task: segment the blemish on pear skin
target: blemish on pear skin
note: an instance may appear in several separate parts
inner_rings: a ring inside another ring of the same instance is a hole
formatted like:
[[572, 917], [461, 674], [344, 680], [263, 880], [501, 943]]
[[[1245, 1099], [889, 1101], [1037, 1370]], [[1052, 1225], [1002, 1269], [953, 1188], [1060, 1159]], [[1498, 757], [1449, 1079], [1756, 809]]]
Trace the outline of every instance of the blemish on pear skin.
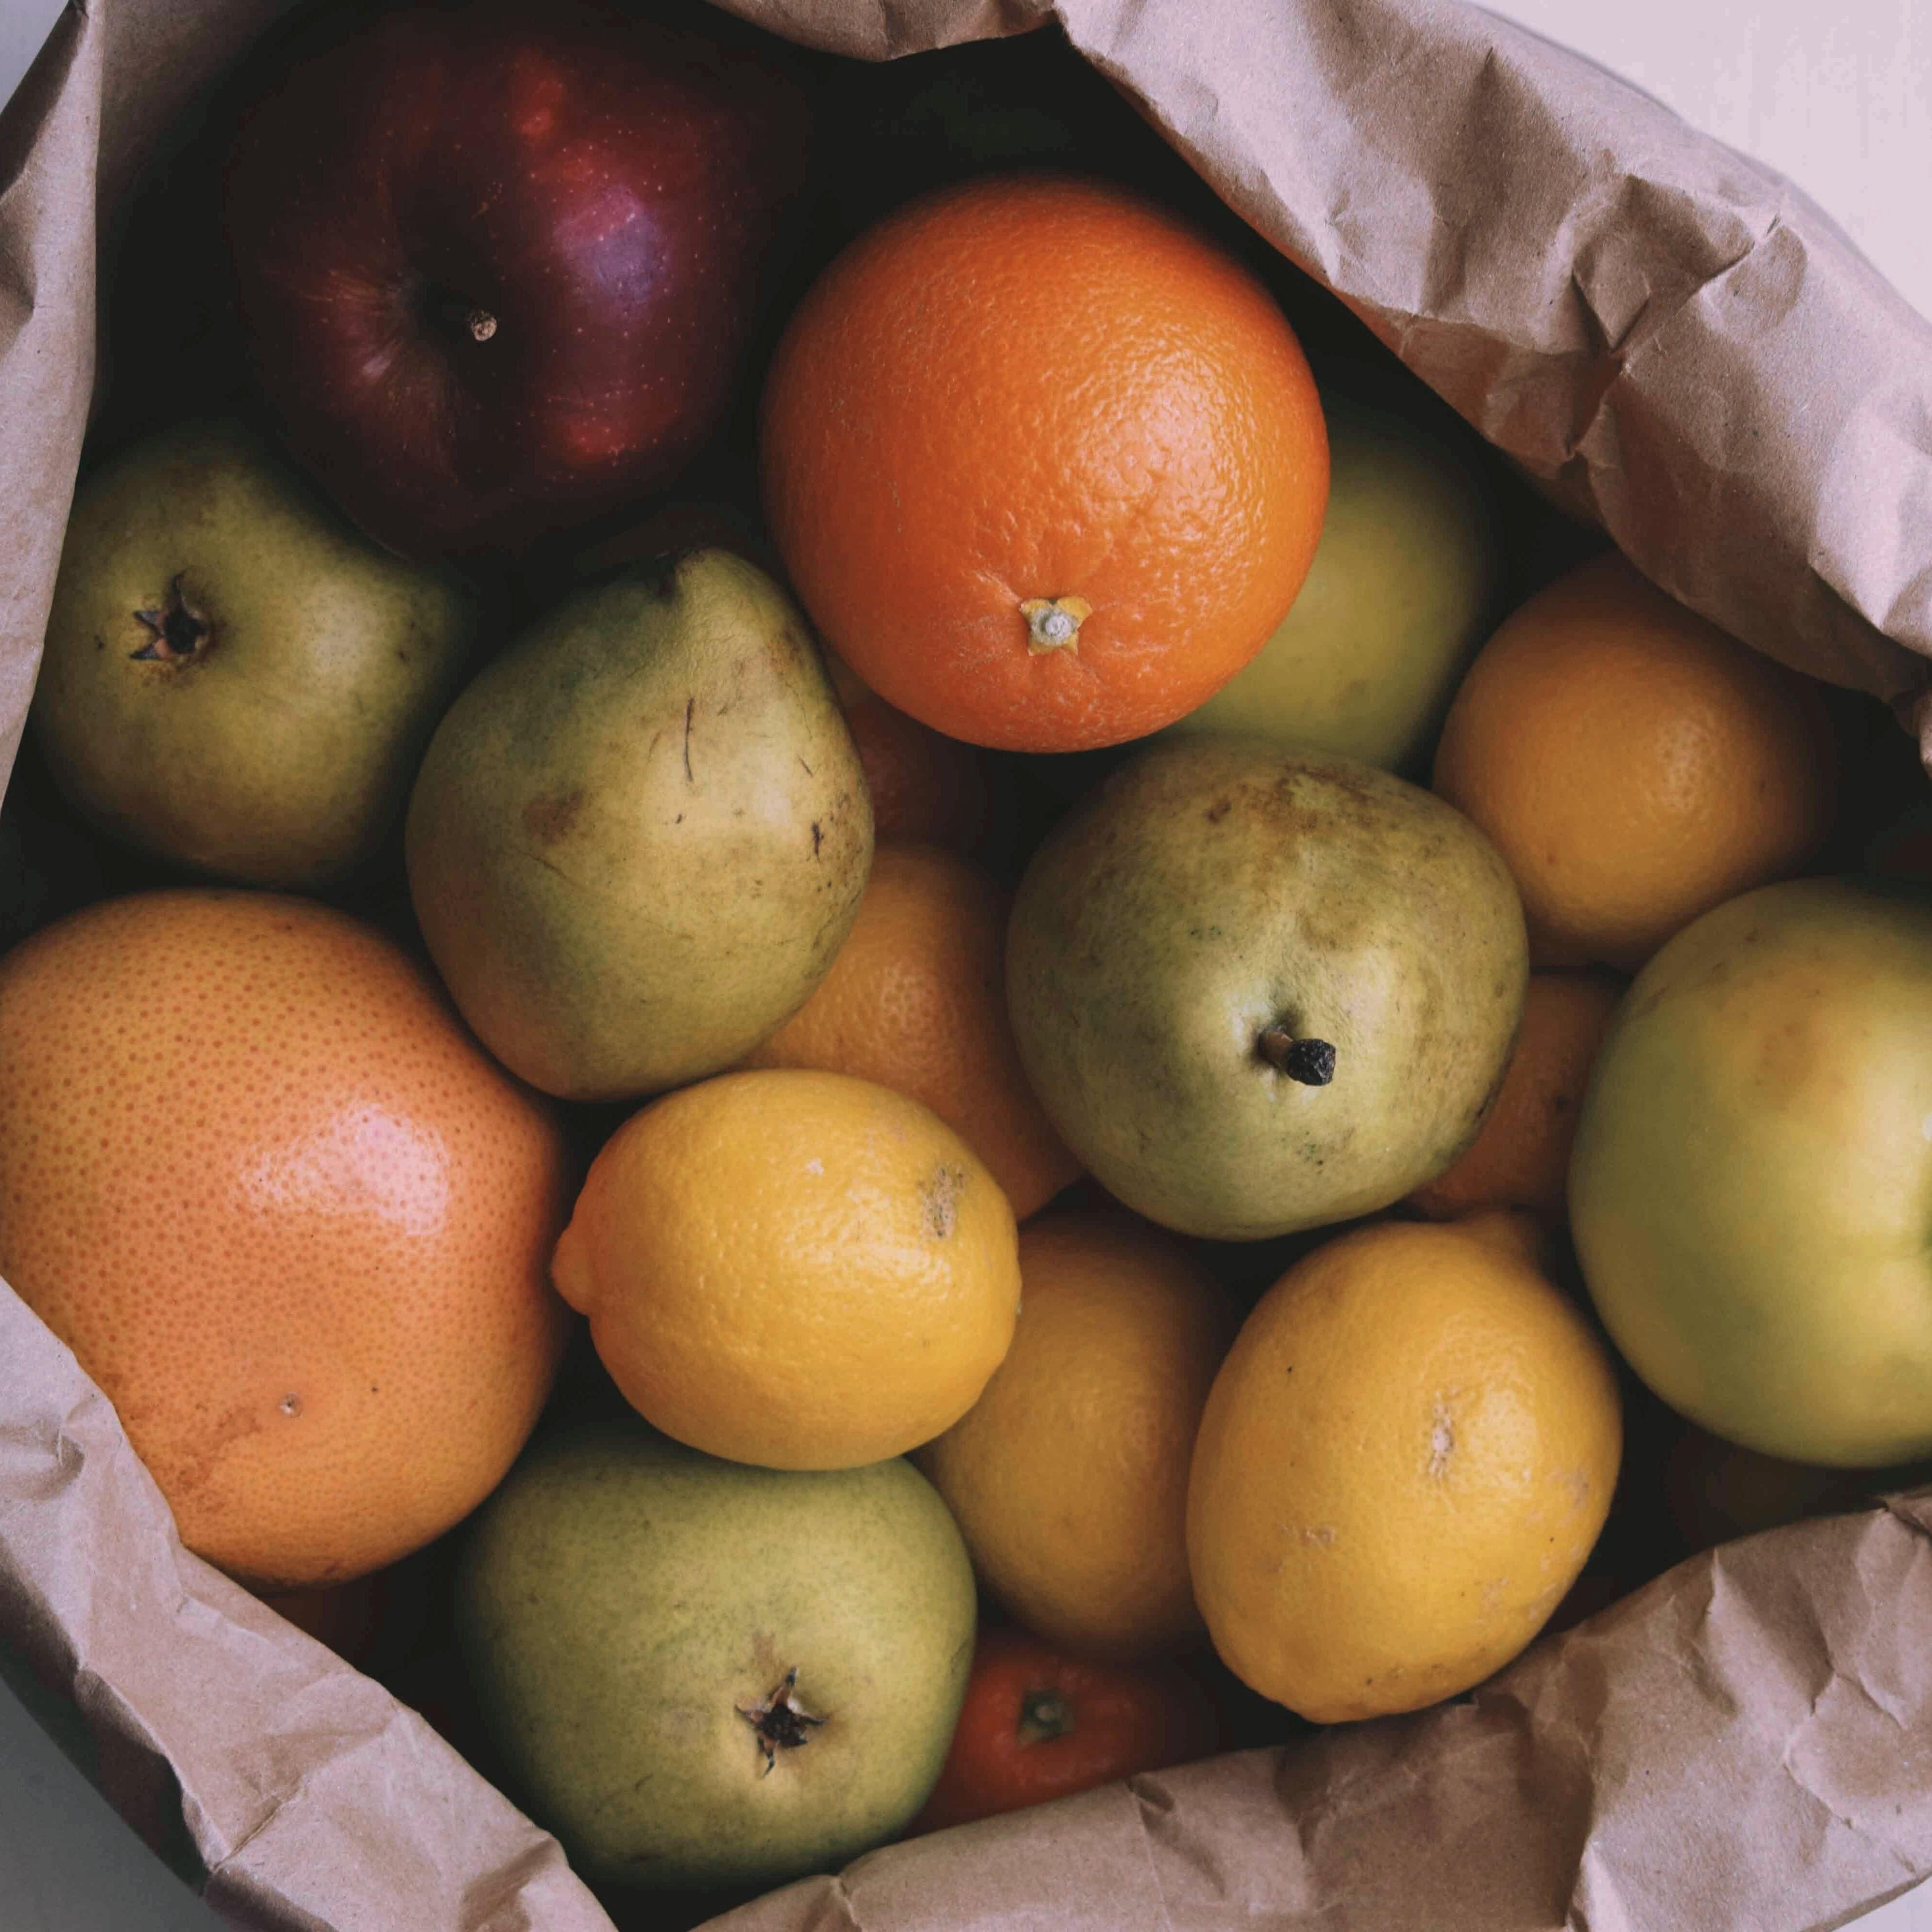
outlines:
[[580, 788], [560, 796], [533, 800], [524, 808], [523, 817], [526, 830], [534, 842], [545, 846], [555, 844], [567, 837], [581, 816], [584, 793]]

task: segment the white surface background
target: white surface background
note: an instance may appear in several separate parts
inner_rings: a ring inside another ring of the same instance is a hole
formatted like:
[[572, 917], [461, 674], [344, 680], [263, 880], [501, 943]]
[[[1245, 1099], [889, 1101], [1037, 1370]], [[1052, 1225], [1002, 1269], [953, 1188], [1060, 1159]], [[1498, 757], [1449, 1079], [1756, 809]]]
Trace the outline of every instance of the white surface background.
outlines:
[[[1787, 173], [1825, 208], [1923, 314], [1932, 312], [1932, 0], [1618, 0], [1615, 6], [1584, 5], [1580, 0], [1504, 0], [1489, 9], [1582, 52], [1656, 96], [1695, 124]], [[0, 0], [0, 98], [11, 93], [59, 10], [55, 0]], [[1927, 1886], [1860, 1922], [1861, 1932], [1932, 1932], [1932, 1886]]]
[[1783, 171], [1825, 208], [1923, 315], [1932, 314], [1932, 4], [1925, 0], [1618, 0], [1609, 6], [1573, 0], [1492, 0], [1488, 9], [1582, 52], [1668, 104], [1695, 125]]
[[53, 0], [0, 0], [0, 100], [10, 95], [60, 10]]

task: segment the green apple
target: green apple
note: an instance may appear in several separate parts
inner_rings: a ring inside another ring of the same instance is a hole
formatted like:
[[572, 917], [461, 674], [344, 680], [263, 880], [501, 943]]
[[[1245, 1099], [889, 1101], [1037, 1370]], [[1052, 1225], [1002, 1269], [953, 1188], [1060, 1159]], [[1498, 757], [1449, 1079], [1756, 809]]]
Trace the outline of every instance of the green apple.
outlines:
[[1497, 572], [1492, 511], [1479, 473], [1445, 439], [1401, 418], [1339, 397], [1324, 399], [1330, 446], [1330, 489], [1323, 532], [1309, 574], [1290, 610], [1256, 658], [1204, 704], [1168, 729], [1176, 734], [1210, 731], [1260, 734], [1281, 745], [1350, 757], [1392, 771], [1414, 766], [1426, 755], [1463, 672], [1489, 629]]
[[1770, 1456], [1839, 1468], [1886, 1467], [1932, 1454], [1932, 889], [1906, 882], [1845, 878], [1786, 881], [1740, 896], [1693, 921], [1656, 953], [1627, 992], [1591, 1073], [1571, 1162], [1569, 1202], [1576, 1248], [1591, 1295], [1612, 1340], [1657, 1395], [1713, 1433]]
[[251, 432], [230, 422], [179, 426], [133, 447], [93, 476], [79, 492], [68, 526], [32, 712], [32, 724], [58, 784], [80, 814], [130, 844], [207, 874], [259, 886], [311, 887], [341, 875], [368, 854], [399, 811], [425, 743], [458, 681], [476, 628], [474, 596], [453, 574], [403, 562], [356, 533]]

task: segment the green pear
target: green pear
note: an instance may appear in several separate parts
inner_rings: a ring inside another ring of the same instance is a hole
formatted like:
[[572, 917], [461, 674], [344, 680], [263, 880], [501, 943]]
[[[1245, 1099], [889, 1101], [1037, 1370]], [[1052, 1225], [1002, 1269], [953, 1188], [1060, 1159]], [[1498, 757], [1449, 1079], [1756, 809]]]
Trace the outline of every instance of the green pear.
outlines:
[[1490, 628], [1497, 574], [1494, 515], [1480, 473], [1445, 439], [1407, 418], [1336, 397], [1324, 400], [1330, 448], [1330, 488], [1321, 536], [1307, 578], [1289, 611], [1256, 657], [1202, 706], [1168, 729], [1175, 736], [1209, 732], [1263, 735], [1280, 745], [1356, 758], [1393, 770], [1426, 760], [1462, 676]]
[[964, 1694], [975, 1630], [975, 1585], [963, 1540], [934, 1490], [903, 1460], [834, 1472], [781, 1472], [720, 1461], [670, 1442], [626, 1417], [539, 1441], [479, 1514], [464, 1552], [456, 1592], [459, 1640], [482, 1714], [523, 1799], [593, 1885], [653, 1888], [773, 1883], [838, 1866], [904, 1828], [936, 1782]]
[[1071, 1150], [1110, 1193], [1150, 1220], [1191, 1235], [1253, 1240], [1359, 1216], [1389, 1205], [1448, 1167], [1474, 1137], [1500, 1083], [1520, 1018], [1528, 982], [1527, 944], [1519, 899], [1502, 860], [1480, 831], [1444, 802], [1396, 777], [1354, 760], [1284, 752], [1263, 740], [1204, 736], [1157, 742], [1120, 769], [1053, 830], [1023, 878], [1008, 928], [1008, 1000], [1023, 1065], [1040, 1100]]
[[798, 611], [756, 567], [721, 550], [699, 550], [572, 595], [482, 672], [448, 711], [425, 757], [409, 808], [404, 841], [412, 898], [426, 944], [459, 1009], [484, 1044], [512, 1072], [544, 1091], [576, 1101], [627, 1099], [684, 1083], [731, 1066], [801, 1006], [825, 973], [854, 922], [870, 867], [873, 825], [862, 768], [825, 669]]
[[403, 562], [356, 533], [251, 432], [231, 422], [200, 422], [173, 428], [131, 448], [93, 476], [79, 491], [69, 524], [30, 716], [56, 782], [80, 814], [131, 844], [207, 874], [258, 886], [312, 887], [342, 875], [371, 850], [402, 804], [424, 744], [459, 679], [476, 630], [474, 596], [453, 574]]

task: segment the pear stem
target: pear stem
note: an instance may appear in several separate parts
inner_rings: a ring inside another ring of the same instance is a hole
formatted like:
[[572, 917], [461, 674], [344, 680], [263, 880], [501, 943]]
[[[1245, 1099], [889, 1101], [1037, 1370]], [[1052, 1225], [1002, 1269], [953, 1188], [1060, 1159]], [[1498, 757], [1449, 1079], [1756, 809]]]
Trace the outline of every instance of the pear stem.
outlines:
[[1284, 1075], [1302, 1084], [1324, 1086], [1333, 1079], [1337, 1051], [1333, 1044], [1316, 1038], [1297, 1038], [1287, 1027], [1277, 1023], [1263, 1030], [1256, 1043], [1260, 1056]]
[[488, 341], [498, 332], [499, 320], [492, 312], [453, 292], [442, 288], [430, 290], [427, 305], [435, 321], [446, 330], [465, 334], [479, 344]]

